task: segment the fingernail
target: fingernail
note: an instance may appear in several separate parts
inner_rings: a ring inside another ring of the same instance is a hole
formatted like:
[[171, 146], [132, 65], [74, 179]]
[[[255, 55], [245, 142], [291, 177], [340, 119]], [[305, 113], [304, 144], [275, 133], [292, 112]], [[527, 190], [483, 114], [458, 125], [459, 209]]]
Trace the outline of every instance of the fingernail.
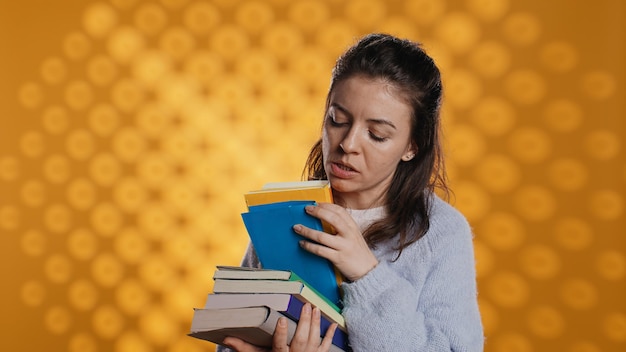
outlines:
[[329, 328], [327, 331], [328, 334], [328, 331], [332, 331], [333, 337], [336, 332], [338, 325], [335, 323], [333, 323]]
[[311, 305], [307, 303], [304, 308], [305, 308], [305, 312], [310, 313], [311, 313], [312, 307], [311, 309]]
[[285, 327], [287, 324], [286, 318], [282, 317], [280, 317], [278, 322], [280, 327]]
[[301, 225], [297, 224], [293, 226], [294, 231], [299, 232], [301, 231], [302, 227]]
[[313, 310], [314, 317], [316, 317], [316, 318], [320, 316], [320, 312], [319, 308], [315, 307]]
[[308, 213], [312, 212], [314, 207], [311, 205], [305, 207], [305, 211]]

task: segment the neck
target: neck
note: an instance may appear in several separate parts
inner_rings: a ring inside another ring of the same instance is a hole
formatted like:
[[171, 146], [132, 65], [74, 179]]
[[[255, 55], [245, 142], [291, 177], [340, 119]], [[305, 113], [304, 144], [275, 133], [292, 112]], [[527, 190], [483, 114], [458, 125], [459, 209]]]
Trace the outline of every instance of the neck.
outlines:
[[384, 196], [373, 197], [365, 197], [361, 192], [355, 193], [340, 193], [333, 190], [333, 198], [335, 203], [342, 206], [347, 209], [362, 210], [380, 207], [384, 205], [385, 201]]

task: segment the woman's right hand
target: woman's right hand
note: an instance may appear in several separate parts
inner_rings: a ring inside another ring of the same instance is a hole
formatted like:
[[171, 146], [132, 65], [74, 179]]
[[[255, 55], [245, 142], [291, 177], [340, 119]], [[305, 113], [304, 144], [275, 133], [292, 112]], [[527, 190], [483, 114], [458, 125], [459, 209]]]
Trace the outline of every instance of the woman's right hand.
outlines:
[[336, 204], [330, 203], [320, 203], [315, 206], [311, 205], [304, 207], [307, 213], [332, 225], [337, 233], [331, 234], [298, 224], [294, 225], [294, 231], [307, 239], [300, 242], [302, 248], [316, 255], [327, 259], [332, 262], [348, 281], [356, 281], [365, 275], [378, 265], [378, 259], [369, 247], [358, 226], [346, 209]]
[[[323, 339], [320, 340], [320, 335], [321, 313], [319, 308], [314, 308], [307, 302], [302, 309], [300, 319], [290, 345], [287, 344], [288, 340], [288, 325], [287, 318], [283, 317], [278, 320], [273, 337], [273, 345], [272, 352], [326, 352], [330, 350], [333, 336], [337, 327], [336, 323], [332, 324], [328, 329]], [[223, 343], [238, 352], [254, 352], [269, 351], [267, 349], [252, 345], [240, 339], [233, 337], [227, 337]]]

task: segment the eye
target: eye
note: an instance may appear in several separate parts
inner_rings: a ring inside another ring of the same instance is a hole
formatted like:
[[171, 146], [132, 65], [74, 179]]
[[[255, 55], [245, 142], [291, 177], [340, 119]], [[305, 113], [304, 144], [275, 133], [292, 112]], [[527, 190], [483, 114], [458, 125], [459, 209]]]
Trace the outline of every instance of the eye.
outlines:
[[335, 114], [330, 112], [329, 113], [327, 116], [327, 119], [331, 126], [337, 126], [337, 127], [349, 125], [347, 121], [343, 121], [337, 118]]
[[382, 137], [378, 135], [371, 131], [368, 131], [370, 138], [375, 141], [378, 142], [383, 142], [387, 140], [389, 138], [385, 137]]

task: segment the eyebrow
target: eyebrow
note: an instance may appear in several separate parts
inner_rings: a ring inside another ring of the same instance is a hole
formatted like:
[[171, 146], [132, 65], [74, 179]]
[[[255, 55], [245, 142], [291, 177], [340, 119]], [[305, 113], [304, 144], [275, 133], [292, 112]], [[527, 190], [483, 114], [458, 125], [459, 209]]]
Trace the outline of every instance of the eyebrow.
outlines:
[[[371, 119], [367, 119], [367, 122], [378, 124], [386, 125], [389, 126], [397, 131], [397, 127], [390, 121], [386, 119], [380, 118], [373, 118]], [[354, 117], [353, 116], [348, 109], [339, 104], [335, 102], [332, 102], [330, 106], [335, 108], [339, 110], [350, 117]]]

